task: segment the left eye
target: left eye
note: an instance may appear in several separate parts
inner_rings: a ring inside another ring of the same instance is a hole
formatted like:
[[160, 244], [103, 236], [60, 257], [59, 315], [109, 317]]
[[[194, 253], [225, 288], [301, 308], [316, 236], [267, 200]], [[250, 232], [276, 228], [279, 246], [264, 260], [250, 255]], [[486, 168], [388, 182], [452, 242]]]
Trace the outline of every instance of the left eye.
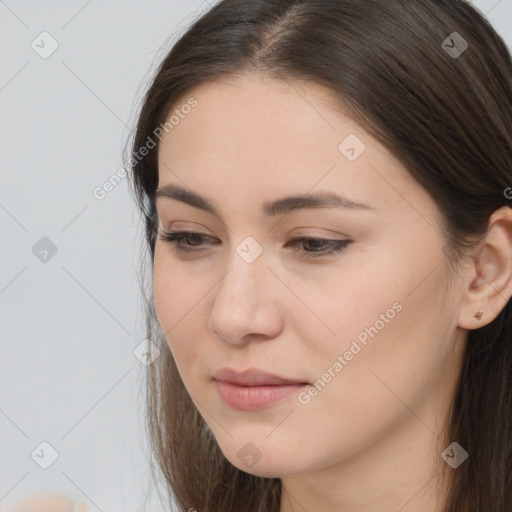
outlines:
[[[294, 252], [298, 252], [305, 257], [321, 257], [331, 255], [342, 251], [353, 241], [349, 240], [333, 240], [301, 237], [290, 240], [284, 247], [293, 247]], [[214, 238], [197, 232], [178, 231], [173, 232], [160, 232], [160, 238], [170, 244], [174, 244], [174, 248], [178, 252], [184, 253], [201, 252], [190, 247], [201, 247], [201, 240]], [[299, 245], [306, 243], [314, 250], [302, 250], [298, 248]], [[184, 241], [193, 243], [183, 243]]]
[[[301, 237], [299, 238], [295, 238], [289, 241], [285, 246], [291, 246], [295, 252], [298, 252], [305, 257], [320, 257], [327, 256], [342, 252], [351, 242], [350, 240], [333, 240]], [[306, 250], [302, 250], [297, 247], [301, 245], [304, 247], [308, 247], [313, 249], [312, 251]]]

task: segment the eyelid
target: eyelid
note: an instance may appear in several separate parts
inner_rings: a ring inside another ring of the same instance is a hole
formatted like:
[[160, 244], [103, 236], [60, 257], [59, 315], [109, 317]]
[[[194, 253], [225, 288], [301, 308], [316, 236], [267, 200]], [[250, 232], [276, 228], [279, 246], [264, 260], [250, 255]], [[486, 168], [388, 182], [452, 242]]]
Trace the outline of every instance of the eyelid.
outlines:
[[185, 221], [181, 220], [177, 221], [176, 220], [171, 222], [166, 222], [161, 224], [162, 228], [172, 232], [180, 232], [184, 231], [189, 232], [194, 232], [200, 234], [206, 234], [209, 236], [214, 236], [210, 231], [210, 230], [201, 224], [193, 222]]
[[[327, 230], [330, 234], [314, 232], [314, 233], [305, 232], [305, 230], [312, 229], [319, 229], [317, 228], [309, 228], [298, 228], [299, 231], [292, 230], [286, 238], [292, 239], [296, 239], [301, 237], [309, 239], [316, 239], [330, 241], [340, 241], [349, 240], [350, 236], [346, 234], [329, 230]], [[215, 235], [211, 234], [206, 228], [201, 227], [197, 229], [188, 226], [182, 227], [176, 227], [173, 225], [177, 222], [172, 222], [168, 228], [163, 227], [162, 229], [166, 234], [173, 233], [186, 233], [195, 234], [207, 237], [219, 239]], [[185, 221], [177, 221], [181, 223]], [[328, 238], [332, 236], [334, 238]], [[345, 237], [340, 239], [339, 237]]]
[[[293, 252], [298, 254], [299, 258], [306, 261], [321, 260], [327, 260], [343, 252], [354, 241], [350, 239], [333, 239], [321, 237], [309, 236], [297, 236], [288, 240], [284, 247], [291, 247]], [[217, 238], [200, 232], [180, 230], [171, 230], [171, 231], [160, 233], [160, 239], [169, 244], [177, 255], [180, 254], [189, 257], [199, 256], [207, 250], [201, 248], [203, 244], [195, 245], [182, 244], [183, 240], [192, 235], [196, 235], [203, 241]], [[301, 243], [312, 241], [312, 240], [319, 241], [326, 244], [331, 249], [316, 251], [301, 250], [297, 248]], [[217, 245], [221, 243], [218, 239], [213, 245]]]
[[[307, 228], [298, 228], [299, 230], [297, 234], [295, 230], [293, 230], [290, 235], [292, 237], [301, 236], [306, 238], [333, 239], [337, 239], [340, 237], [344, 237], [348, 240], [350, 238], [348, 234], [343, 233], [331, 230], [324, 230], [324, 233], [319, 233], [318, 230], [320, 228], [311, 228], [305, 227]], [[312, 232], [308, 232], [305, 230], [317, 230]]]

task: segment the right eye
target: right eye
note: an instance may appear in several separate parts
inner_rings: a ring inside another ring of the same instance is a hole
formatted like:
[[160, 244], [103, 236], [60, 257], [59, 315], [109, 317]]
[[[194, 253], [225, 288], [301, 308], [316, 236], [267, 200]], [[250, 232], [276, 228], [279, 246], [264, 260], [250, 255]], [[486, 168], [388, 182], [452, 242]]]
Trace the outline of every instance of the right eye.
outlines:
[[181, 252], [185, 253], [190, 252], [196, 252], [196, 250], [190, 247], [197, 247], [203, 244], [198, 243], [188, 243], [184, 244], [183, 241], [189, 241], [194, 240], [197, 242], [203, 239], [212, 239], [212, 237], [196, 232], [178, 231], [164, 232], [166, 231], [160, 233], [160, 238], [164, 241], [170, 244], [174, 244], [174, 248], [177, 252]]

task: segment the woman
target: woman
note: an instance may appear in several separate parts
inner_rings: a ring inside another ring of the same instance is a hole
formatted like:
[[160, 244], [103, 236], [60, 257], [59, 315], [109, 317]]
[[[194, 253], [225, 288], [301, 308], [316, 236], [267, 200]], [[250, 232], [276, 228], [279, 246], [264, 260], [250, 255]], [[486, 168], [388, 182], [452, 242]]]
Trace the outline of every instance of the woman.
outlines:
[[510, 511], [512, 506], [511, 460], [512, 290], [512, 64], [509, 50], [481, 13], [462, 0], [221, 0], [191, 25], [163, 60], [144, 99], [128, 158], [134, 194], [143, 216], [151, 269], [147, 300], [147, 337], [152, 340], [148, 380], [148, 420], [155, 456], [178, 510], [206, 512], [259, 512], [396, 510], [429, 512]]

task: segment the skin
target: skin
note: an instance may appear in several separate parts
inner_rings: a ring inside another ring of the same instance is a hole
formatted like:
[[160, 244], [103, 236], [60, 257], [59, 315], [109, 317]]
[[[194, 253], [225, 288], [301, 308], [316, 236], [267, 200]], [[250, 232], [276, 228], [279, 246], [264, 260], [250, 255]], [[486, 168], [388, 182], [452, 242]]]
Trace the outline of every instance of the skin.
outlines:
[[[317, 85], [273, 81], [254, 73], [211, 83], [188, 94], [182, 102], [193, 96], [199, 105], [162, 139], [158, 151], [159, 185], [178, 184], [209, 198], [219, 211], [219, 217], [166, 196], [157, 198], [160, 232], [174, 229], [193, 230], [213, 239], [185, 240], [196, 253], [180, 255], [172, 244], [157, 237], [154, 264], [154, 298], [157, 315], [185, 386], [228, 460], [242, 470], [256, 475], [282, 478], [281, 512], [304, 511], [327, 512], [440, 511], [444, 494], [438, 486], [440, 472], [447, 465], [440, 455], [446, 447], [440, 438], [458, 377], [468, 331], [493, 321], [512, 295], [512, 230], [510, 208], [495, 211], [488, 236], [454, 273], [445, 257], [436, 204], [388, 151], [332, 103], [331, 92]], [[314, 384], [351, 345], [360, 333], [377, 322], [397, 302], [403, 308], [348, 362], [308, 404], [300, 403], [296, 393], [269, 407], [255, 411], [237, 411], [221, 400], [211, 376], [221, 367], [256, 368]], [[268, 219], [260, 210], [262, 203], [290, 194], [322, 191], [333, 191], [369, 205], [375, 210], [307, 209]], [[340, 254], [307, 258], [316, 248], [304, 242], [295, 252], [284, 244], [296, 236], [332, 240], [353, 240]], [[367, 149], [352, 163], [337, 148], [350, 133], [365, 143]], [[248, 235], [257, 240], [264, 252], [249, 265], [235, 250]], [[259, 461], [249, 468], [236, 454], [249, 441], [262, 453]], [[472, 315], [483, 308], [485, 316], [479, 321]]]
[[26, 498], [16, 504], [13, 508], [9, 508], [7, 512], [89, 512], [89, 510], [85, 503], [82, 501], [75, 503], [66, 496], [55, 494], [42, 494]]

